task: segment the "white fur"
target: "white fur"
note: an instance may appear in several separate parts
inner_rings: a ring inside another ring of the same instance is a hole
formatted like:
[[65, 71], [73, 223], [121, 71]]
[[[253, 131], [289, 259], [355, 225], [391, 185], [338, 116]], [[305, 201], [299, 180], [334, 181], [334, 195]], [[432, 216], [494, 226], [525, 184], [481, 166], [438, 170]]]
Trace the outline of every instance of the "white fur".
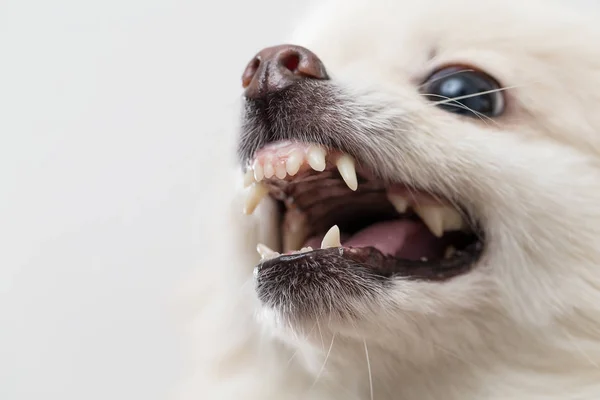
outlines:
[[[308, 47], [322, 59], [345, 103], [385, 105], [385, 112], [368, 120], [354, 120], [358, 130], [389, 128], [391, 119], [400, 118], [395, 135], [376, 138], [361, 136], [379, 172], [392, 179], [410, 181], [469, 204], [486, 227], [488, 248], [479, 265], [472, 272], [443, 283], [398, 281], [373, 304], [352, 304], [359, 316], [354, 321], [337, 321], [324, 318], [302, 326], [287, 326], [275, 310], [263, 309], [253, 291], [252, 270], [257, 261], [255, 243], [276, 243], [276, 229], [266, 200], [252, 218], [241, 214], [239, 169], [214, 176], [214, 170], [230, 171], [236, 135], [213, 145], [215, 167], [205, 176], [210, 196], [203, 205], [202, 224], [206, 231], [202, 244], [206, 258], [186, 300], [194, 306], [194, 372], [180, 392], [183, 399], [244, 399], [248, 400], [349, 399], [405, 400], [600, 399], [600, 44], [594, 2], [497, 0], [344, 1], [325, 4], [298, 31], [293, 42]], [[424, 103], [415, 87], [434, 67], [459, 61], [484, 69], [507, 87], [508, 111], [495, 121], [466, 120]]]

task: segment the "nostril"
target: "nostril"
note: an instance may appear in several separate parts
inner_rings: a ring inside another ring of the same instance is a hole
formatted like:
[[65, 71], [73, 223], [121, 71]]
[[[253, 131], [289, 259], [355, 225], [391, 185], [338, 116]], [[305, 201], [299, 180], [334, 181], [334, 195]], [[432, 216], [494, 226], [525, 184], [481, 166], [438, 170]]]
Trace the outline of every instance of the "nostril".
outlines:
[[300, 58], [299, 54], [295, 53], [291, 53], [283, 58], [282, 63], [285, 67], [287, 69], [290, 71], [295, 72], [297, 69], [300, 63]]
[[291, 45], [281, 45], [263, 49], [247, 64], [242, 76], [242, 83], [245, 97], [257, 99], [281, 91], [297, 82], [313, 79], [325, 80], [329, 78], [321, 60], [309, 50], [299, 46]]
[[247, 88], [256, 74], [261, 62], [259, 58], [260, 57], [255, 57], [247, 66], [242, 76], [242, 84], [243, 88]]

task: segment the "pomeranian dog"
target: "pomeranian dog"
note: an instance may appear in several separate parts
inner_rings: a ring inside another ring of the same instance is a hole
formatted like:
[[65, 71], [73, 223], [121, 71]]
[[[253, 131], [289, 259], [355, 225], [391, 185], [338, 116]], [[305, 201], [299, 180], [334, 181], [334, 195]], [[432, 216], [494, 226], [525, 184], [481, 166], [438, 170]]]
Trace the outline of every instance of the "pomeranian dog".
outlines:
[[600, 399], [600, 30], [595, 2], [550, 0], [340, 0], [321, 5], [288, 42], [261, 50], [243, 69], [242, 119], [234, 134], [211, 142], [210, 169], [203, 178], [208, 192], [202, 218], [205, 259], [195, 286], [194, 371], [182, 393], [184, 399], [246, 400], [415, 400]]

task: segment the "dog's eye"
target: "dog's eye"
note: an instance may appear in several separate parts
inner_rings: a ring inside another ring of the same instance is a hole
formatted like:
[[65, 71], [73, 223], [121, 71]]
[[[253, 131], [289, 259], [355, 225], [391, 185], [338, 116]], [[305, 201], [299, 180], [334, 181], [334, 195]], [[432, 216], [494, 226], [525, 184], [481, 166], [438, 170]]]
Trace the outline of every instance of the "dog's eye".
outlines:
[[504, 110], [504, 96], [497, 81], [488, 75], [480, 71], [458, 67], [447, 67], [436, 72], [429, 77], [423, 85], [421, 89], [425, 97], [440, 107], [450, 112], [473, 117], [483, 116], [494, 117], [500, 115]]

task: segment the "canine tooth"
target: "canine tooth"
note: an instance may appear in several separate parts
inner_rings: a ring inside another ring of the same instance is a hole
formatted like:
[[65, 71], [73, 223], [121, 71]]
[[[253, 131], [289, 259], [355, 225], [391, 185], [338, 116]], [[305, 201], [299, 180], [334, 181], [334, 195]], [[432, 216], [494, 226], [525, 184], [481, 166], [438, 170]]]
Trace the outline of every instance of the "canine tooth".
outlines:
[[263, 198], [268, 194], [268, 188], [264, 185], [258, 182], [253, 184], [249, 189], [246, 197], [243, 212], [247, 215], [251, 215], [254, 211]]
[[409, 203], [408, 200], [398, 194], [388, 193], [388, 199], [399, 213], [402, 214], [406, 212], [408, 208]]
[[275, 172], [275, 170], [271, 162], [273, 160], [267, 160], [264, 166], [264, 177], [268, 179], [274, 176]]
[[424, 206], [422, 207], [416, 207], [415, 211], [421, 218], [435, 236], [440, 237], [447, 231], [454, 231], [462, 229], [465, 225], [460, 213], [456, 209], [446, 206]]
[[425, 206], [423, 207], [415, 207], [415, 212], [421, 219], [433, 234], [438, 238], [442, 236], [444, 231], [444, 215], [443, 208], [434, 206]]
[[465, 225], [464, 221], [461, 215], [456, 209], [445, 207], [444, 210], [444, 231], [457, 231], [463, 229]]
[[267, 246], [263, 244], [259, 243], [256, 248], [257, 252], [261, 256], [261, 260], [266, 260], [278, 257], [280, 254], [277, 252], [271, 249]]
[[316, 146], [311, 146], [307, 153], [307, 157], [310, 167], [317, 171], [321, 172], [325, 170], [326, 164], [326, 159], [325, 161], [326, 152], [323, 148]]
[[321, 244], [321, 248], [324, 249], [334, 247], [340, 247], [341, 245], [340, 235], [340, 231], [337, 225], [333, 225], [330, 229], [325, 235], [323, 239]]
[[286, 167], [284, 164], [280, 163], [276, 165], [275, 170], [275, 176], [280, 179], [284, 179], [287, 175]]
[[255, 182], [254, 171], [250, 168], [249, 167], [244, 175], [244, 187], [248, 187], [253, 183]]
[[448, 259], [453, 256], [456, 250], [453, 246], [448, 246], [445, 251], [444, 256], [445, 259]]
[[294, 176], [299, 170], [303, 160], [303, 156], [301, 152], [295, 151], [289, 155], [287, 160], [286, 161], [286, 170], [289, 175]]
[[343, 179], [349, 188], [354, 191], [357, 190], [358, 185], [356, 172], [354, 160], [350, 155], [344, 154], [337, 159], [336, 165]]
[[257, 182], [259, 182], [263, 179], [264, 175], [264, 172], [263, 167], [259, 162], [255, 163], [253, 167], [254, 173], [254, 177]]

